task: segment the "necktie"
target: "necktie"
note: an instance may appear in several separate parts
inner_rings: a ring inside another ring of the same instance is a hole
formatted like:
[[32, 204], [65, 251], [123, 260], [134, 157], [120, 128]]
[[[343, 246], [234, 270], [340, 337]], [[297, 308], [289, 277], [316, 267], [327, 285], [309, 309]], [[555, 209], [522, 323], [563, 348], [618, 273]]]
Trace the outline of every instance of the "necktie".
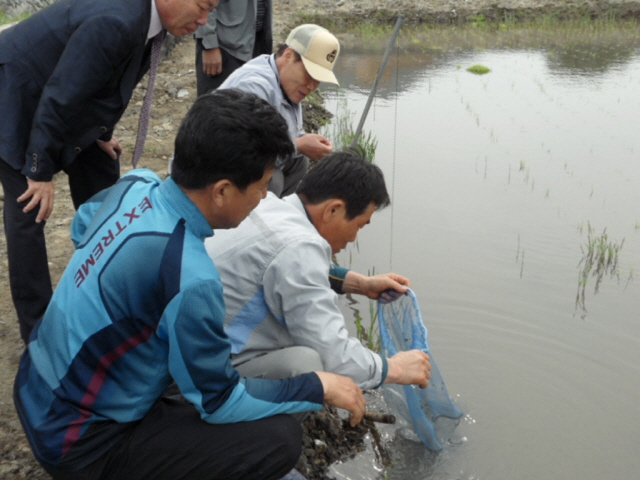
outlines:
[[160, 58], [161, 50], [166, 32], [167, 31], [163, 30], [153, 38], [152, 41], [150, 56], [150, 61], [149, 80], [147, 90], [143, 102], [140, 114], [138, 129], [133, 159], [133, 168], [135, 169], [143, 152], [147, 134], [149, 123], [154, 90], [155, 79]]

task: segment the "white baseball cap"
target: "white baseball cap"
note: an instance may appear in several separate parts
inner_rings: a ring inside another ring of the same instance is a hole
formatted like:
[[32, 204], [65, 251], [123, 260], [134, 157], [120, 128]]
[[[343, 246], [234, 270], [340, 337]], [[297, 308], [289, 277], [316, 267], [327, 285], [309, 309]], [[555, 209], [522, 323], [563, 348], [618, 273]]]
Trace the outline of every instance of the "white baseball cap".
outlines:
[[286, 45], [298, 53], [301, 57], [305, 67], [310, 76], [316, 80], [322, 82], [329, 82], [339, 86], [339, 84], [333, 72], [333, 68], [339, 54], [340, 46], [337, 38], [326, 29], [314, 24], [303, 24], [293, 29], [286, 40]]

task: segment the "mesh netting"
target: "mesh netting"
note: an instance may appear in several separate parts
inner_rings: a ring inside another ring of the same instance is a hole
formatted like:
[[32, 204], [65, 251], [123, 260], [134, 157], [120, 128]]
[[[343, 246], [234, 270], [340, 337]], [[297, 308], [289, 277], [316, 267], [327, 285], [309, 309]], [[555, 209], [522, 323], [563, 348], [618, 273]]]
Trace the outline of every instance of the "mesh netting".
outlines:
[[418, 303], [414, 293], [410, 289], [407, 294], [387, 293], [378, 301], [378, 319], [383, 353], [389, 358], [401, 351], [419, 349], [430, 355], [431, 375], [429, 386], [425, 389], [421, 389], [417, 386], [404, 386], [389, 384], [383, 385], [383, 393], [388, 404], [411, 424], [418, 437], [429, 449], [437, 452], [443, 449], [437, 436], [434, 423], [438, 417], [446, 417], [452, 419], [459, 419], [464, 414], [452, 402], [442, 377], [428, 345], [427, 330], [422, 320]]

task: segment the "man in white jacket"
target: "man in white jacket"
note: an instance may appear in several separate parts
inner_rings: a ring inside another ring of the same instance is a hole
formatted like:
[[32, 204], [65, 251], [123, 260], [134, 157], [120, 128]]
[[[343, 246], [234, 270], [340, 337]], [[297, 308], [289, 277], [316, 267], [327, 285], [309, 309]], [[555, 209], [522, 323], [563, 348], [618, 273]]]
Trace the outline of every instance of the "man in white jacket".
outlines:
[[365, 161], [357, 152], [335, 153], [325, 158], [304, 177], [296, 193], [281, 199], [270, 193], [237, 229], [218, 232], [204, 243], [209, 254], [217, 266], [223, 282], [226, 308], [225, 330], [232, 344], [232, 364], [242, 375], [259, 378], [282, 378], [319, 369], [350, 377], [363, 389], [375, 388], [385, 383], [428, 385], [431, 368], [428, 355], [418, 350], [400, 353], [389, 359], [368, 349], [348, 334], [343, 316], [338, 306], [336, 291], [363, 294], [375, 299], [389, 288], [405, 293], [409, 280], [393, 273], [368, 277], [332, 265], [332, 256], [354, 241], [359, 230], [369, 223], [373, 212], [390, 204], [382, 173], [378, 167]]

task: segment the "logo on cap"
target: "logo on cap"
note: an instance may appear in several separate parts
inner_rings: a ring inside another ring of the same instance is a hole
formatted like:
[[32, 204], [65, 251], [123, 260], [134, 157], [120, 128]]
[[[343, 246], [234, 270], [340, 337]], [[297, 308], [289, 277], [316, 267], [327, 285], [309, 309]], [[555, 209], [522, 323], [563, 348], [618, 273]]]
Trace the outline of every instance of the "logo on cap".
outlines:
[[335, 60], [337, 56], [337, 50], [334, 49], [331, 53], [328, 54], [326, 58], [329, 63], [333, 63]]

